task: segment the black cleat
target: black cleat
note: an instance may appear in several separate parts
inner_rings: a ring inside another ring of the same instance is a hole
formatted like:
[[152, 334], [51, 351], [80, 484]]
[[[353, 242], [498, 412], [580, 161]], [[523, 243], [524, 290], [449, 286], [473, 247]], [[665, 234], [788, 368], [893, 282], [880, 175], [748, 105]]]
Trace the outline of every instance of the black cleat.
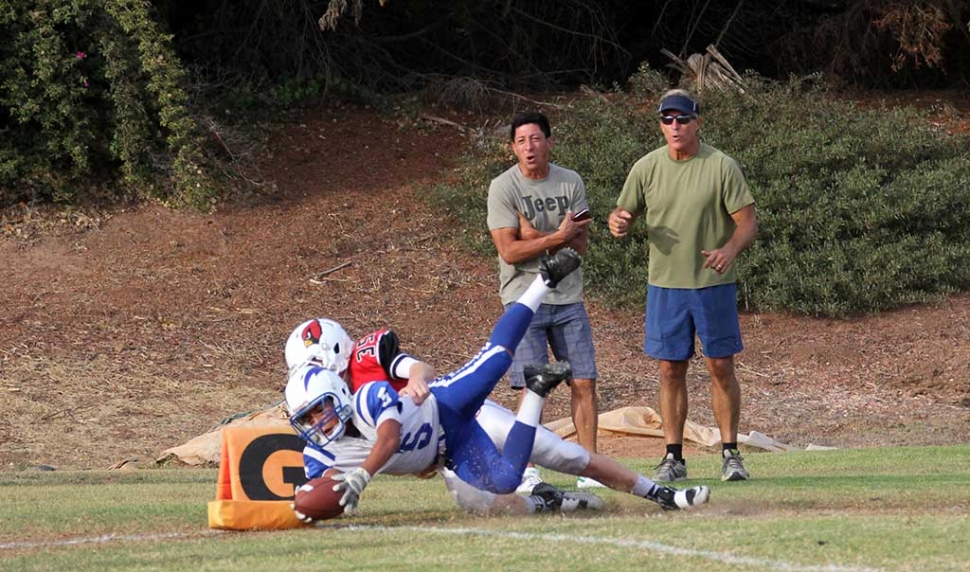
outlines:
[[558, 510], [563, 502], [563, 492], [548, 483], [539, 483], [533, 489], [530, 495], [536, 503], [541, 508], [540, 512], [544, 512]]
[[524, 368], [525, 383], [528, 389], [533, 392], [544, 398], [561, 382], [570, 378], [572, 374], [571, 365], [565, 361], [561, 361], [548, 364], [538, 365], [539, 364], [527, 365]]
[[562, 279], [575, 270], [581, 265], [581, 257], [574, 249], [566, 247], [559, 251], [554, 255], [548, 257], [544, 257], [540, 262], [539, 271], [545, 284], [551, 288], [555, 288]]

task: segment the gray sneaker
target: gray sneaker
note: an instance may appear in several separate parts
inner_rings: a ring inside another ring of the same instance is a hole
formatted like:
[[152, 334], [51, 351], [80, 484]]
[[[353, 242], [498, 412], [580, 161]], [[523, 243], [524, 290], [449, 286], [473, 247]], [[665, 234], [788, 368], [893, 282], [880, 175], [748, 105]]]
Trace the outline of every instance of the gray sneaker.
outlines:
[[687, 471], [685, 462], [674, 459], [673, 454], [668, 453], [656, 468], [656, 473], [653, 479], [656, 482], [673, 482], [687, 479]]
[[560, 508], [560, 512], [572, 512], [578, 510], [601, 510], [605, 507], [605, 503], [602, 498], [595, 494], [590, 492], [572, 492], [568, 491], [563, 493], [562, 502]]
[[723, 454], [722, 469], [722, 473], [721, 477], [722, 481], [740, 481], [749, 479], [749, 474], [743, 466], [743, 458], [737, 450], [725, 450]]

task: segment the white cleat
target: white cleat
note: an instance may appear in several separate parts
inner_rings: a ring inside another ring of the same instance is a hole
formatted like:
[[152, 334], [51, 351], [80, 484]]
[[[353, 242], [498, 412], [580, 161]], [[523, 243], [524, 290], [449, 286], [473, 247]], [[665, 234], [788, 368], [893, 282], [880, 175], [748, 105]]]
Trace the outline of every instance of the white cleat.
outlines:
[[660, 505], [663, 510], [686, 510], [708, 502], [710, 494], [710, 489], [706, 486], [697, 486], [690, 488], [681, 490], [670, 487], [659, 487], [654, 496], [649, 497]]
[[592, 488], [606, 488], [606, 486], [598, 481], [594, 479], [587, 477], [582, 477], [581, 475], [578, 479], [576, 484], [577, 488], [581, 489]]

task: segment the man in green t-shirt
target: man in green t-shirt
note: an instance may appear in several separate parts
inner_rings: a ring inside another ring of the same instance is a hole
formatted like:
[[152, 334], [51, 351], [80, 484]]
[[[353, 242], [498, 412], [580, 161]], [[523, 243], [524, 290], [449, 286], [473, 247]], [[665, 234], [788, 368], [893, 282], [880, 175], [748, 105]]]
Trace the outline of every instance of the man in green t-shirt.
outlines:
[[613, 237], [625, 238], [634, 220], [641, 215], [645, 218], [649, 243], [649, 259], [644, 352], [660, 362], [660, 407], [667, 451], [653, 480], [666, 482], [685, 479], [687, 474], [682, 445], [688, 406], [686, 376], [690, 359], [694, 354], [694, 336], [699, 337], [712, 383], [712, 407], [722, 441], [722, 480], [730, 481], [749, 479], [736, 445], [740, 412], [740, 388], [735, 374], [734, 355], [743, 350], [737, 311], [735, 259], [753, 242], [758, 230], [753, 198], [738, 164], [730, 157], [699, 139], [698, 132], [702, 124], [697, 98], [685, 90], [670, 90], [659, 101], [660, 127], [667, 144], [634, 163], [608, 222]]
[[[491, 181], [488, 197], [488, 228], [499, 255], [501, 300], [506, 306], [514, 302], [538, 274], [541, 257], [567, 246], [582, 254], [586, 252], [590, 219], [584, 184], [578, 173], [550, 162], [552, 136], [548, 119], [542, 113], [519, 113], [513, 119], [510, 131], [511, 148], [518, 162]], [[516, 350], [509, 374], [512, 388], [524, 388], [523, 368], [527, 364], [548, 362], [549, 347], [557, 360], [571, 362], [574, 377], [570, 382], [572, 416], [579, 444], [591, 453], [596, 453], [597, 411], [595, 384], [597, 376], [591, 328], [583, 300], [583, 282], [581, 269], [566, 277], [544, 300], [534, 317], [528, 332]], [[537, 469], [529, 467], [518, 492], [525, 493], [541, 480]], [[603, 486], [593, 479], [582, 477], [576, 482], [579, 488]]]

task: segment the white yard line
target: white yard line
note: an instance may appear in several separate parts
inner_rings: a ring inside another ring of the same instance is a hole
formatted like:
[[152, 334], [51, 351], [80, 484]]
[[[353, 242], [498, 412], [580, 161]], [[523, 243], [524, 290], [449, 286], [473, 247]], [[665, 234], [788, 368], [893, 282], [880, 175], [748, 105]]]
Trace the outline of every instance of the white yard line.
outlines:
[[112, 542], [133, 542], [172, 539], [178, 539], [213, 535], [223, 533], [223, 531], [215, 530], [204, 530], [187, 533], [163, 533], [136, 535], [121, 535], [111, 534], [93, 537], [45, 541], [28, 541], [0, 543], [0, 550], [59, 547], [89, 544], [100, 544]]
[[599, 545], [606, 545], [625, 548], [632, 548], [673, 555], [700, 558], [723, 564], [758, 567], [789, 572], [885, 572], [879, 568], [843, 566], [835, 564], [823, 565], [803, 565], [782, 561], [739, 556], [726, 552], [718, 552], [678, 547], [651, 541], [601, 537], [577, 536], [562, 534], [528, 533], [481, 529], [452, 528], [360, 526], [351, 526], [350, 529], [365, 530], [378, 530], [390, 532], [401, 530], [423, 533], [497, 537], [501, 538]]
[[[482, 536], [523, 540], [595, 545], [605, 545], [624, 548], [629, 548], [670, 555], [699, 558], [721, 564], [753, 567], [790, 572], [885, 572], [879, 568], [844, 566], [836, 564], [820, 565], [804, 565], [783, 561], [740, 556], [730, 553], [686, 548], [645, 540], [540, 533], [512, 532], [486, 529], [419, 527], [394, 527], [363, 525], [348, 525], [331, 524], [320, 527], [339, 530], [395, 532], [399, 531], [451, 535]], [[59, 547], [116, 542], [132, 542], [188, 538], [221, 534], [225, 531], [206, 530], [197, 532], [135, 535], [106, 535], [95, 537], [48, 541], [32, 541], [0, 543], [0, 550]]]

